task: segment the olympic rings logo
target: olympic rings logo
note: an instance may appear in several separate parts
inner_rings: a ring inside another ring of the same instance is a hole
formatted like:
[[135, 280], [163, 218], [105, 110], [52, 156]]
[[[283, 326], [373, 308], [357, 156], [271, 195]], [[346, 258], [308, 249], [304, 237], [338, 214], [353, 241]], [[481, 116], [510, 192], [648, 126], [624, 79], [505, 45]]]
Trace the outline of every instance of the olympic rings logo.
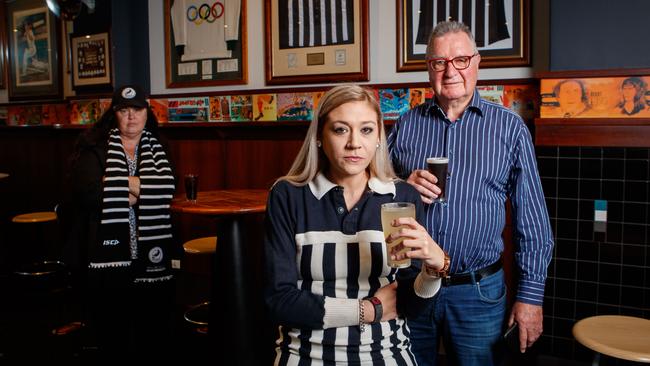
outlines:
[[192, 5], [187, 8], [186, 14], [188, 21], [193, 22], [199, 26], [203, 21], [207, 21], [208, 23], [212, 23], [219, 18], [223, 16], [225, 8], [222, 2], [216, 0], [211, 7], [208, 3], [204, 3], [199, 7]]

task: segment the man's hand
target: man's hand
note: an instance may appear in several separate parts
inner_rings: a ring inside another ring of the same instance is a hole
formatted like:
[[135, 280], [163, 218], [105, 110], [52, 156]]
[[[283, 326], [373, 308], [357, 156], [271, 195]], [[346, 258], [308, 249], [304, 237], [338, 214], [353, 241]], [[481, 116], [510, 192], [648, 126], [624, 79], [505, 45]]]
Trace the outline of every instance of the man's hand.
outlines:
[[542, 306], [528, 304], [517, 301], [513, 306], [508, 322], [508, 326], [510, 326], [515, 322], [517, 322], [519, 326], [519, 338], [520, 352], [525, 353], [526, 349], [531, 347], [534, 343], [541, 335], [543, 331], [543, 311]]
[[423, 203], [431, 204], [438, 196], [441, 192], [441, 189], [436, 185], [438, 181], [437, 177], [426, 170], [414, 170], [408, 178], [407, 182], [416, 188], [416, 190], [420, 193]]

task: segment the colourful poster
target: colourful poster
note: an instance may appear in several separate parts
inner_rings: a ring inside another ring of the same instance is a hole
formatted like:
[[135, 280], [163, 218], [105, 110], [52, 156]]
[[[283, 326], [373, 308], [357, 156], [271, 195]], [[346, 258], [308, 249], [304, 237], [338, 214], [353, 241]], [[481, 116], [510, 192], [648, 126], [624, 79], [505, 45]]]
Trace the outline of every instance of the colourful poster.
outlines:
[[526, 84], [522, 85], [504, 85], [503, 101], [503, 105], [508, 108], [509, 108], [521, 116], [524, 120], [530, 120], [534, 118], [538, 107], [537, 98], [538, 93], [537, 88], [533, 85]]
[[65, 104], [44, 104], [42, 107], [42, 124], [44, 125], [67, 124], [69, 120], [68, 111], [68, 106]]
[[409, 110], [409, 93], [407, 88], [401, 88], [397, 89], [379, 89], [379, 100], [384, 120], [394, 120], [399, 118], [399, 116]]
[[230, 112], [230, 96], [214, 96], [210, 98], [210, 121], [220, 121], [227, 122], [231, 121]]
[[648, 87], [650, 76], [634, 76], [630, 77], [586, 78], [575, 79], [542, 79], [540, 89], [541, 99], [540, 114], [542, 118], [650, 118], [650, 94]]
[[503, 105], [504, 85], [480, 85], [476, 87], [482, 99], [501, 105]]
[[253, 121], [252, 95], [235, 95], [230, 97], [231, 101], [230, 108], [230, 116], [232, 121], [240, 122], [243, 121]]
[[425, 102], [426, 88], [410, 88], [409, 91], [409, 108], [413, 108]]
[[168, 99], [150, 99], [149, 102], [152, 111], [159, 123], [165, 123], [169, 122], [168, 115]]
[[188, 97], [186, 98], [178, 98], [168, 99], [168, 122], [207, 122], [209, 114], [209, 97]]
[[255, 121], [273, 121], [277, 120], [277, 99], [275, 94], [257, 94], [253, 96], [253, 113]]
[[286, 120], [309, 121], [312, 119], [312, 114], [313, 98], [312, 93], [281, 93], [277, 95], [278, 99], [277, 109], [278, 111], [278, 120]]

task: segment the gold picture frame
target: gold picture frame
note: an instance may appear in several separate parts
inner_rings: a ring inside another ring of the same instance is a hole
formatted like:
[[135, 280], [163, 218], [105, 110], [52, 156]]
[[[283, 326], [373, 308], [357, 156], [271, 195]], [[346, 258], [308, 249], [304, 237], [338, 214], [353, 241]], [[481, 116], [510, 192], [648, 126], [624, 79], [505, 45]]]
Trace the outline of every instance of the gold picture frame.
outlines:
[[81, 89], [89, 87], [108, 86], [112, 86], [112, 61], [110, 51], [109, 33], [105, 32], [99, 34], [76, 36], [71, 37], [72, 73], [73, 85], [75, 89]]
[[[265, 24], [265, 73], [266, 85], [294, 84], [353, 81], [369, 81], [368, 60], [368, 0], [349, 0], [343, 3], [346, 7], [337, 8], [338, 3], [332, 2], [331, 9], [321, 9], [318, 1], [304, 5], [302, 1], [293, 3], [288, 0], [264, 0]], [[321, 18], [330, 20], [321, 22]]]
[[[397, 72], [426, 71], [425, 55], [426, 51], [426, 41], [430, 29], [423, 27], [431, 22], [431, 26], [435, 25], [435, 19], [441, 19], [440, 14], [444, 13], [443, 19], [460, 20], [464, 17], [472, 20], [469, 25], [475, 36], [479, 52], [481, 56], [481, 68], [517, 67], [530, 65], [530, 0], [516, 0], [491, 2], [487, 0], [456, 0], [447, 2], [443, 0], [396, 0], [397, 26]], [[508, 27], [502, 32], [489, 27], [489, 16], [504, 20], [498, 24]], [[481, 13], [483, 17], [483, 30], [477, 35], [477, 19]], [[494, 42], [491, 31], [502, 34], [493, 38], [499, 40]], [[481, 6], [490, 10], [478, 12], [476, 8]], [[421, 18], [423, 13], [429, 14], [430, 18]], [[500, 11], [497, 15], [490, 14], [490, 11]], [[511, 3], [511, 8], [505, 5]]]
[[240, 0], [239, 9], [227, 6], [235, 2], [214, 1], [210, 4], [198, 1], [179, 2], [185, 8], [175, 7], [175, 0], [164, 0], [164, 27], [166, 84], [167, 88], [179, 88], [247, 84], [248, 80], [247, 45], [247, 0]]

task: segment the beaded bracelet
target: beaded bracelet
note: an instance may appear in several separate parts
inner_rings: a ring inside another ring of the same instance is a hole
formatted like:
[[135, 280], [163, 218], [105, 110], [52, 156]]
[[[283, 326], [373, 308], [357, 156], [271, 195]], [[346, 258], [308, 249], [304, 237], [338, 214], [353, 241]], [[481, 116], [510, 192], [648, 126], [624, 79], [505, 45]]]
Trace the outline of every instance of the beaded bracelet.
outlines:
[[364, 322], [365, 316], [363, 303], [363, 299], [359, 299], [359, 325], [360, 331], [362, 334], [365, 330], [365, 320]]

